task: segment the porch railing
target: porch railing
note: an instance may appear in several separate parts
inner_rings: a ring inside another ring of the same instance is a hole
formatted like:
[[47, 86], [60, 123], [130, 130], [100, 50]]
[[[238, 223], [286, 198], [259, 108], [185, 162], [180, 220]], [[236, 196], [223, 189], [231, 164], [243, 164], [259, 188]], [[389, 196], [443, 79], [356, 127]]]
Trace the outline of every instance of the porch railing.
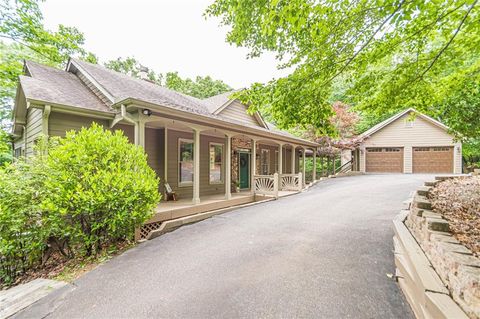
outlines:
[[273, 197], [278, 198], [279, 184], [279, 175], [276, 173], [272, 175], [254, 175], [253, 179], [254, 183], [254, 193], [256, 194], [269, 195], [275, 196]]
[[297, 173], [299, 174], [280, 174], [280, 190], [285, 191], [301, 191], [303, 187], [303, 178], [302, 173]]
[[335, 171], [335, 175], [338, 174], [342, 173], [346, 173], [350, 171], [352, 171], [353, 163], [353, 159], [351, 159], [351, 160], [347, 162], [342, 165], [337, 169]]

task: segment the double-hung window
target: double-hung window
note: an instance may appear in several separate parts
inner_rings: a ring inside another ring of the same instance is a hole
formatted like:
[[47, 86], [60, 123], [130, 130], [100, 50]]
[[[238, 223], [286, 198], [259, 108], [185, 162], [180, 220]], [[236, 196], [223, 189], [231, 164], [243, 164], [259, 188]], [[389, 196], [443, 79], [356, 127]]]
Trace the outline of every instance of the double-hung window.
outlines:
[[194, 144], [192, 140], [179, 139], [178, 149], [179, 155], [178, 153], [179, 177], [179, 186], [186, 185], [190, 185], [193, 183], [194, 169]]
[[211, 184], [222, 183], [223, 181], [223, 144], [214, 143], [210, 143], [209, 148], [209, 181]]
[[270, 150], [268, 149], [262, 149], [261, 152], [261, 174], [264, 175], [268, 175], [270, 170]]

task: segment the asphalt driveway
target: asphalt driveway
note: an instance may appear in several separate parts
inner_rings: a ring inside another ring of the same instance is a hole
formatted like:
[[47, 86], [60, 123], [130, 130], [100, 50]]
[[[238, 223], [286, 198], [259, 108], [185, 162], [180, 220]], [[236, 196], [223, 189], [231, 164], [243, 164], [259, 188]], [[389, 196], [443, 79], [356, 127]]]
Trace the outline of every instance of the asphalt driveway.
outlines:
[[415, 188], [431, 177], [420, 175], [366, 175], [334, 179], [321, 182], [304, 193], [270, 202], [236, 210], [180, 229], [140, 245], [85, 275], [74, 283], [74, 287], [58, 291], [21, 313], [18, 317], [79, 318], [233, 318], [240, 317], [259, 318], [413, 318], [410, 309], [397, 285], [386, 273], [394, 273], [391, 219], [402, 209], [402, 203]]

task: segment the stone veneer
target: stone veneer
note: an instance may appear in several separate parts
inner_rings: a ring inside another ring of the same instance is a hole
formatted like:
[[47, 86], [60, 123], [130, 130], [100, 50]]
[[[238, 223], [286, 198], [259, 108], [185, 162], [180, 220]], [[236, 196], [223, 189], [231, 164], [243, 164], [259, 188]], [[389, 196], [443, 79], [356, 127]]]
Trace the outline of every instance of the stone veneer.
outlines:
[[418, 189], [411, 206], [405, 223], [416, 240], [422, 249], [437, 273], [449, 291], [454, 300], [470, 318], [480, 319], [480, 258], [474, 256], [471, 251], [460, 243], [449, 231], [448, 221], [443, 219], [441, 215], [433, 211], [428, 196], [429, 191], [438, 181], [432, 182], [427, 182], [425, 186]]

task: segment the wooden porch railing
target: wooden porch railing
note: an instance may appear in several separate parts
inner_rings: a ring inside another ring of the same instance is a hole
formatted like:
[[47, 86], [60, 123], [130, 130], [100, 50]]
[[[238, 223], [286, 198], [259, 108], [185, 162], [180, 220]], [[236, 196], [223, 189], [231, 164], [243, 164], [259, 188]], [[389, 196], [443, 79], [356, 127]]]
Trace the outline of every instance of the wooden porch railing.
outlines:
[[269, 195], [273, 195], [276, 198], [278, 198], [279, 184], [279, 175], [276, 173], [272, 175], [254, 175], [253, 179], [254, 191], [255, 194]]
[[335, 170], [335, 174], [345, 173], [351, 171], [353, 166], [353, 159], [351, 159], [351, 160], [345, 163], [337, 169]]
[[281, 174], [280, 177], [280, 190], [285, 191], [301, 191], [303, 187], [303, 178], [302, 173], [297, 173], [299, 174]]

